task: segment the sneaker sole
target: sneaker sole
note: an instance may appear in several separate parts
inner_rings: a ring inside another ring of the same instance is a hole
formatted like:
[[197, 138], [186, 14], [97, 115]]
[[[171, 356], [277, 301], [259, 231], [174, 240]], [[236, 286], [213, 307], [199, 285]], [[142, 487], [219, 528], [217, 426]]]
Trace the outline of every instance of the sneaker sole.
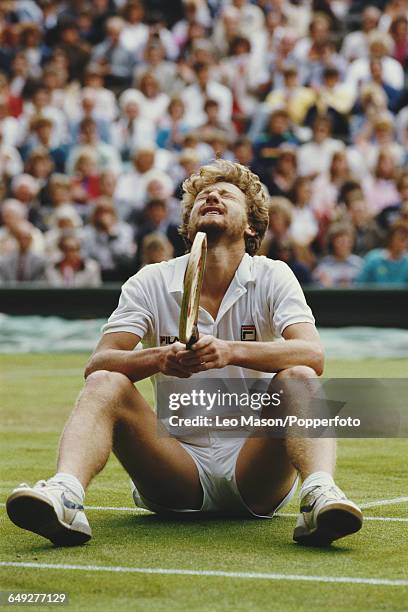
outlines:
[[315, 529], [310, 530], [302, 526], [295, 528], [293, 538], [298, 543], [304, 545], [321, 547], [328, 546], [334, 541], [357, 532], [361, 529], [363, 522], [363, 516], [360, 510], [340, 503], [332, 504], [325, 510], [324, 508], [318, 515], [316, 521], [317, 525]]
[[32, 492], [24, 491], [19, 491], [9, 496], [6, 505], [7, 513], [11, 521], [17, 526], [23, 529], [30, 531], [46, 538], [54, 544], [58, 546], [74, 546], [83, 544], [91, 538], [91, 534], [72, 529], [70, 526], [64, 523], [59, 520], [52, 503], [37, 495]]

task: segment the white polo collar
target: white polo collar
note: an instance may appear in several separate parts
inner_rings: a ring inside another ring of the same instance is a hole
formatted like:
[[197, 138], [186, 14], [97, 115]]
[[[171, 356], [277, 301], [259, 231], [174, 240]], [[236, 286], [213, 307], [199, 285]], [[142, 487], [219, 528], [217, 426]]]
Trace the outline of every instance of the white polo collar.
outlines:
[[[253, 269], [253, 258], [247, 253], [245, 253], [237, 269], [231, 284], [230, 288], [237, 283], [238, 286], [245, 287], [250, 282], [255, 280]], [[175, 258], [174, 273], [173, 277], [170, 281], [169, 286], [169, 293], [183, 293], [183, 287], [184, 277], [189, 255], [187, 254], [177, 258]]]

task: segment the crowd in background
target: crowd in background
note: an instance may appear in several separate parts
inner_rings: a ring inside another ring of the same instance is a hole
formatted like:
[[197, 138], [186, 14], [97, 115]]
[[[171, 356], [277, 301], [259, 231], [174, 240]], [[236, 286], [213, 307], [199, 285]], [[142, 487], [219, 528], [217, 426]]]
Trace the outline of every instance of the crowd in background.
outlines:
[[184, 179], [204, 164], [217, 157], [238, 161], [258, 174], [270, 195], [270, 223], [260, 254], [287, 262], [302, 284], [315, 283], [327, 287], [360, 283], [408, 283], [408, 0], [362, 2], [358, 0], [190, 0], [169, 2], [130, 0], [2, 0], [0, 10], [0, 283], [39, 281], [55, 286], [96, 286], [103, 282], [122, 282], [142, 266], [183, 254], [186, 248], [179, 234], [181, 186]]

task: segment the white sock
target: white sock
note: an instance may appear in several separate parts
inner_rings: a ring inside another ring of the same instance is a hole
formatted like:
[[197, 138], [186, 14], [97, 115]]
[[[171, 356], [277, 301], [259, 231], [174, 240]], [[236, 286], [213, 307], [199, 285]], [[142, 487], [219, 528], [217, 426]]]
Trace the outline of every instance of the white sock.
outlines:
[[76, 477], [68, 473], [58, 472], [51, 479], [62, 483], [65, 485], [83, 502], [85, 496], [85, 492], [81, 483]]
[[300, 491], [300, 499], [306, 494], [313, 488], [317, 486], [324, 485], [331, 485], [335, 484], [332, 476], [329, 472], [319, 471], [311, 474], [306, 478], [302, 484]]

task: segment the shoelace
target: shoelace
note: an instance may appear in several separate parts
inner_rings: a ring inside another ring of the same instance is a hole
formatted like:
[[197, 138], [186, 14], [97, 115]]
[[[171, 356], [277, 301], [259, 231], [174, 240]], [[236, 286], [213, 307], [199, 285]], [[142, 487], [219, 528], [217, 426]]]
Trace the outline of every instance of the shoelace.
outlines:
[[302, 501], [311, 494], [315, 494], [316, 500], [323, 496], [333, 497], [337, 499], [345, 499], [344, 493], [335, 485], [331, 484], [327, 484], [325, 485], [316, 485], [309, 490], [302, 496]]
[[55, 490], [59, 490], [63, 489], [68, 491], [73, 495], [76, 500], [77, 496], [74, 491], [73, 491], [65, 484], [61, 482], [51, 479], [47, 480], [40, 480], [36, 483], [35, 483], [34, 487], [42, 487], [40, 488], [47, 487], [48, 489]]

